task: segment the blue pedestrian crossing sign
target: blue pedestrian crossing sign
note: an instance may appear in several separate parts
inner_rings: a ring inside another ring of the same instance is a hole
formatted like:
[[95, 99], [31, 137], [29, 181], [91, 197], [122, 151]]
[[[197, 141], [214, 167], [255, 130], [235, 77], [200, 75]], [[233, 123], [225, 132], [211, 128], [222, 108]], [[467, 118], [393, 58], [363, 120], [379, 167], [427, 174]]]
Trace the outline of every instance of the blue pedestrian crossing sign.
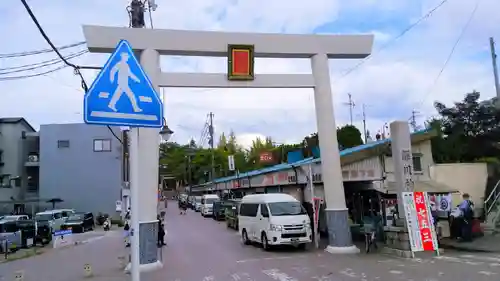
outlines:
[[126, 40], [121, 40], [92, 84], [84, 98], [84, 121], [88, 124], [121, 126], [140, 127], [162, 127], [163, 123], [163, 106], [161, 101], [157, 92], [136, 58], [130, 45]]

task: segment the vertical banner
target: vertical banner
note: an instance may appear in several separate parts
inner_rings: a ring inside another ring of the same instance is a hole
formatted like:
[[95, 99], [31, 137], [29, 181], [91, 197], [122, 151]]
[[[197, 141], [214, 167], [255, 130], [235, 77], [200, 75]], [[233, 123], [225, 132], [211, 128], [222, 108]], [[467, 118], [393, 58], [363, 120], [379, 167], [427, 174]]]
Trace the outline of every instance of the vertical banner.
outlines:
[[405, 217], [410, 240], [411, 248], [413, 252], [424, 251], [438, 251], [438, 246], [436, 232], [432, 223], [430, 205], [430, 201], [426, 192], [402, 192], [405, 213]]
[[403, 205], [404, 209], [407, 228], [408, 231], [411, 248], [412, 251], [415, 252], [423, 251], [423, 247], [421, 243], [419, 227], [418, 226], [417, 217], [413, 192], [402, 192]]
[[228, 155], [228, 167], [229, 171], [233, 171], [235, 170], [235, 166], [234, 155]]
[[422, 244], [423, 242], [424, 251], [438, 251], [438, 247], [437, 236], [434, 226], [431, 212], [431, 208], [428, 194], [425, 192], [414, 192], [415, 203], [417, 210], [417, 214], [419, 221], [419, 226], [421, 234]]

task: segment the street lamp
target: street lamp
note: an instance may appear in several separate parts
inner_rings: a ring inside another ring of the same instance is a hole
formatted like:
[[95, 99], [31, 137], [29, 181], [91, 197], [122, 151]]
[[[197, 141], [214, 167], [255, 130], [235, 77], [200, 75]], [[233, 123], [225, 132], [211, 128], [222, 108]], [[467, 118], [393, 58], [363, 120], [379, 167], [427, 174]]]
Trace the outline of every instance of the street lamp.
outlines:
[[168, 142], [168, 141], [174, 132], [169, 128], [167, 124], [165, 119], [163, 119], [163, 124], [164, 124], [162, 128], [159, 133], [163, 142]]

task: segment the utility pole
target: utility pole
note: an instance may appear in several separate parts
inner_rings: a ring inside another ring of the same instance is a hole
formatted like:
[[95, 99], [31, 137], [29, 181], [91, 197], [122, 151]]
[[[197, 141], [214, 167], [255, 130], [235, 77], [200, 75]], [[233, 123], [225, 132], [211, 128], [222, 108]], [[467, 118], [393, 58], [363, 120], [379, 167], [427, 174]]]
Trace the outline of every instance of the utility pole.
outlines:
[[209, 134], [210, 140], [209, 138], [209, 143], [211, 150], [211, 158], [212, 158], [211, 162], [212, 170], [210, 180], [211, 178], [212, 182], [215, 176], [215, 160], [214, 141], [214, 132], [213, 121], [214, 115], [211, 111], [209, 114]]
[[[366, 105], [364, 104], [362, 104], [362, 110], [363, 126], [364, 142], [366, 144], [368, 140], [366, 124]], [[352, 122], [352, 117], [351, 119], [351, 124]]]
[[137, 0], [132, 0], [127, 10], [129, 11], [130, 19], [130, 27], [135, 28], [143, 28], [145, 25], [144, 17], [145, 9], [144, 5], [141, 1]]
[[412, 115], [410, 119], [410, 126], [412, 127], [413, 131], [413, 132], [417, 131], [418, 127], [416, 119], [417, 115], [418, 117], [419, 112], [415, 110], [412, 110]]
[[500, 108], [500, 89], [498, 73], [497, 65], [496, 61], [497, 55], [496, 55], [494, 38], [492, 37], [489, 38], [490, 44], [490, 48], [492, 59], [493, 70], [494, 80], [496, 93], [497, 103], [496, 101], [496, 106]]
[[353, 125], [353, 110], [355, 106], [355, 104], [353, 100], [352, 101], [352, 97], [351, 93], [348, 93], [348, 97], [349, 99], [347, 103], [345, 103], [343, 104], [349, 106], [350, 118], [350, 125]]

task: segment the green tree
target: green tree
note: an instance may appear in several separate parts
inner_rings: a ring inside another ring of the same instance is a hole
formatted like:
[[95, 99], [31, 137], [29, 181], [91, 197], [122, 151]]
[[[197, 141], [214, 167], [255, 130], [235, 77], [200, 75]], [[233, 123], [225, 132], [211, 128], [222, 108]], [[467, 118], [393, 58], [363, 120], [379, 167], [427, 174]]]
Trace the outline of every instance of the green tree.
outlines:
[[434, 155], [436, 162], [472, 162], [482, 158], [498, 157], [500, 151], [498, 147], [498, 140], [500, 137], [500, 117], [498, 109], [495, 107], [494, 100], [480, 101], [480, 93], [476, 91], [467, 94], [463, 100], [449, 107], [444, 104], [439, 102], [435, 102], [435, 107], [440, 116], [436, 119], [430, 120], [427, 126], [437, 129], [439, 135], [437, 140], [434, 140], [436, 156]]
[[361, 135], [361, 133], [355, 126], [351, 125], [346, 125], [337, 129], [337, 137], [338, 141], [342, 148], [349, 148], [361, 145], [363, 142]]

